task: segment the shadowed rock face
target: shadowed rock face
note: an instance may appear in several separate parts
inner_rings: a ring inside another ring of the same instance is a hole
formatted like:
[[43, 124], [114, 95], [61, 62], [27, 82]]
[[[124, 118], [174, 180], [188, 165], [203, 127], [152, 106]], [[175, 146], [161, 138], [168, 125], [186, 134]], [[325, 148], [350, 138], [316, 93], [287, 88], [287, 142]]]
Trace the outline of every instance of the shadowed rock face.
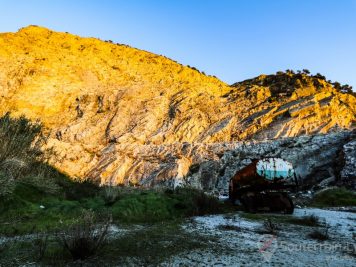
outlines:
[[356, 141], [354, 137], [351, 141], [346, 143], [343, 147], [343, 153], [342, 155], [344, 160], [343, 163], [343, 167], [341, 172], [340, 175], [341, 182], [346, 185], [348, 185], [356, 189]]
[[[240, 145], [243, 140], [261, 140], [333, 132], [354, 128], [355, 123], [356, 99], [352, 94], [341, 93], [323, 79], [302, 74], [283, 73], [276, 75], [265, 75], [230, 86], [213, 77], [204, 74], [164, 57], [123, 45], [117, 45], [92, 38], [83, 38], [69, 34], [56, 32], [40, 27], [31, 26], [14, 33], [0, 34], [0, 115], [10, 111], [14, 117], [23, 114], [33, 120], [39, 119], [50, 134], [48, 145], [57, 151], [57, 157], [52, 159], [52, 164], [69, 175], [82, 179], [91, 179], [101, 183], [151, 185], [179, 183], [182, 177], [192, 176], [191, 183], [206, 188], [221, 188], [220, 159], [226, 151]], [[199, 180], [192, 173], [196, 168], [199, 172]], [[267, 141], [272, 144], [285, 141]]]

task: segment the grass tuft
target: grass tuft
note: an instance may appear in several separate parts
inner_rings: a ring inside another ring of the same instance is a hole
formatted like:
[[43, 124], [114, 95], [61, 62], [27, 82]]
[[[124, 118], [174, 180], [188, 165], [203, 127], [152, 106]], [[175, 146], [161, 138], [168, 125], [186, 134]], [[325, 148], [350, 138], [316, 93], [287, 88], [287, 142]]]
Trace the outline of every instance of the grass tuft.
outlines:
[[308, 237], [312, 238], [310, 239], [314, 239], [320, 241], [324, 241], [329, 239], [328, 231], [326, 230], [315, 230], [308, 234]]
[[271, 219], [269, 218], [264, 221], [262, 230], [260, 232], [264, 234], [268, 234], [277, 235], [279, 230], [280, 230], [280, 226]]
[[87, 212], [83, 214], [83, 220], [82, 220], [65, 231], [61, 231], [57, 234], [58, 240], [63, 248], [69, 251], [74, 261], [75, 260], [84, 260], [88, 258], [98, 254], [102, 249], [106, 245], [110, 226], [111, 220], [107, 220], [102, 223], [98, 223], [95, 218], [95, 214], [91, 212]]

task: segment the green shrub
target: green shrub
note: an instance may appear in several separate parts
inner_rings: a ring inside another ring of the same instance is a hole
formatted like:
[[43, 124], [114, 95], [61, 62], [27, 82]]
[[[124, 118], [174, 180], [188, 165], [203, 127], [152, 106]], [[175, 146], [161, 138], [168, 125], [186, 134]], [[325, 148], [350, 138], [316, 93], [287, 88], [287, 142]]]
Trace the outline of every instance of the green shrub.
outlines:
[[3, 198], [3, 199], [8, 198], [10, 197], [15, 189], [16, 186], [15, 179], [13, 179], [7, 176], [4, 172], [0, 171], [0, 199]]
[[173, 191], [171, 190], [167, 190], [160, 192], [151, 190], [141, 191], [137, 190], [126, 194], [122, 193], [119, 199], [111, 207], [114, 218], [128, 222], [154, 222], [179, 218], [209, 214], [211, 214], [223, 212], [223, 204], [219, 202], [217, 198], [210, 196], [199, 190], [190, 188], [180, 188]]
[[4, 116], [5, 117], [0, 118], [0, 164], [3, 164], [7, 161], [14, 161], [15, 165], [21, 165], [31, 163], [37, 160], [37, 158], [43, 154], [39, 146], [46, 140], [41, 134], [41, 125], [37, 123], [32, 123], [28, 121], [25, 117], [15, 118], [11, 118], [9, 113]]
[[329, 207], [336, 206], [356, 206], [356, 193], [352, 191], [348, 190], [344, 188], [332, 188], [334, 189], [329, 189], [319, 193], [315, 195], [315, 196], [312, 203], [314, 206], [322, 207], [329, 206]]
[[118, 187], [108, 186], [104, 186], [102, 190], [103, 193], [102, 194], [106, 206], [111, 206], [118, 200], [119, 196], [119, 189]]
[[177, 204], [176, 208], [185, 209], [185, 216], [197, 216], [209, 214], [214, 214], [219, 213], [223, 211], [222, 205], [217, 198], [209, 195], [200, 190], [192, 188], [178, 188], [173, 196], [179, 201]]
[[120, 198], [112, 207], [112, 211], [114, 218], [127, 222], [154, 222], [164, 220], [172, 219], [181, 215], [174, 209], [174, 205], [177, 201], [158, 192], [149, 191], [147, 192], [133, 192]]
[[84, 198], [91, 198], [97, 196], [101, 188], [97, 185], [88, 181], [78, 182], [74, 182], [76, 181], [69, 180], [69, 178], [65, 179], [61, 178], [57, 183], [61, 186], [65, 194], [66, 199], [71, 200], [80, 200]]

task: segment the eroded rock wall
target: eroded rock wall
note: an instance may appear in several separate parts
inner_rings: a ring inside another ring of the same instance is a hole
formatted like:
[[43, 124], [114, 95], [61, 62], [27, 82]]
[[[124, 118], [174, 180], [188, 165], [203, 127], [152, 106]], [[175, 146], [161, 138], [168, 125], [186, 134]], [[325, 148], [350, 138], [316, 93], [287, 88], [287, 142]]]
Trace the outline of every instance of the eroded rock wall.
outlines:
[[305, 136], [286, 138], [276, 140], [227, 143], [203, 144], [179, 143], [168, 145], [145, 145], [129, 147], [113, 144], [111, 148], [103, 151], [98, 162], [88, 174], [88, 179], [94, 180], [108, 184], [115, 184], [134, 185], [148, 187], [163, 186], [174, 187], [178, 185], [188, 185], [212, 192], [226, 192], [229, 180], [236, 172], [250, 163], [252, 159], [268, 157], [279, 157], [291, 162], [295, 168], [297, 176], [304, 185], [314, 185], [328, 179], [332, 182], [343, 183], [347, 174], [353, 175], [354, 169], [353, 161], [355, 132], [348, 131], [323, 135]]

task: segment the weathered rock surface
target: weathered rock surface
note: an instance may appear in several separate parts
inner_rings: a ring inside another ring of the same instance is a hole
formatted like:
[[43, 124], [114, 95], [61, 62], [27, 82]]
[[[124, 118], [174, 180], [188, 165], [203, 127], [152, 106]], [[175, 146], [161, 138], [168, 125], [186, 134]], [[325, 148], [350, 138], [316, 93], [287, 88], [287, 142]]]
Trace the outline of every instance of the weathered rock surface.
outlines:
[[308, 186], [313, 186], [323, 181], [338, 182], [342, 185], [342, 173], [349, 168], [354, 171], [355, 165], [351, 166], [343, 163], [348, 159], [355, 149], [345, 150], [345, 144], [349, 144], [349, 140], [356, 140], [356, 132], [339, 132], [325, 135], [303, 136], [292, 138], [288, 138], [254, 144], [252, 143], [245, 145], [231, 151], [226, 152], [220, 161], [219, 173], [222, 174], [218, 179], [217, 189], [222, 190], [227, 190], [228, 182], [231, 177], [236, 171], [241, 169], [251, 162], [252, 158], [275, 157], [282, 158], [292, 163], [295, 169], [298, 178], [301, 185]]
[[356, 142], [355, 138], [351, 141], [347, 143], [343, 146], [343, 150], [344, 166], [340, 174], [341, 182], [345, 184], [349, 185], [355, 189], [356, 189]]
[[230, 178], [238, 171], [250, 163], [252, 159], [267, 157], [279, 157], [289, 161], [294, 165], [299, 181], [305, 185], [314, 185], [326, 179], [333, 178], [337, 181], [341, 182], [348, 170], [354, 171], [354, 167], [344, 163], [349, 161], [350, 156], [354, 153], [355, 147], [348, 149], [356, 137], [356, 133], [348, 131], [322, 135], [304, 136], [274, 140], [208, 144], [177, 143], [169, 145], [144, 145], [133, 147], [112, 144], [110, 148], [103, 151], [98, 164], [89, 173], [90, 179], [98, 179], [113, 184], [137, 185], [151, 187], [164, 185], [173, 187], [182, 184], [193, 186], [208, 191], [226, 192]]
[[[93, 179], [101, 183], [154, 185], [177, 177], [176, 182], [187, 175], [197, 163], [201, 164], [197, 169], [205, 188], [215, 188], [216, 183], [221, 184], [220, 159], [225, 151], [242, 146], [244, 140], [262, 140], [341, 131], [355, 127], [356, 99], [352, 94], [342, 93], [324, 79], [304, 74], [281, 73], [276, 75], [265, 75], [230, 86], [211, 76], [207, 76], [194, 69], [177, 63], [167, 58], [123, 45], [118, 45], [91, 38], [83, 38], [69, 34], [56, 32], [40, 27], [30, 26], [13, 33], [0, 33], [0, 116], [9, 111], [14, 116], [24, 115], [33, 120], [40, 120], [50, 134], [48, 145], [57, 151], [57, 157], [50, 162], [63, 172], [79, 179]], [[251, 143], [249, 151], [261, 156], [265, 148], [270, 155], [274, 146], [292, 139], [270, 141], [256, 145]], [[316, 152], [321, 144], [306, 141]], [[319, 156], [325, 158], [335, 153], [329, 142], [331, 151]], [[308, 140], [315, 137], [301, 137], [300, 142]], [[310, 149], [302, 147], [300, 152]], [[304, 158], [296, 154], [293, 158]], [[261, 149], [261, 153], [257, 154], [256, 149]], [[310, 173], [309, 166], [304, 172]], [[230, 171], [226, 167], [226, 177]], [[171, 167], [172, 161], [176, 167]]]

